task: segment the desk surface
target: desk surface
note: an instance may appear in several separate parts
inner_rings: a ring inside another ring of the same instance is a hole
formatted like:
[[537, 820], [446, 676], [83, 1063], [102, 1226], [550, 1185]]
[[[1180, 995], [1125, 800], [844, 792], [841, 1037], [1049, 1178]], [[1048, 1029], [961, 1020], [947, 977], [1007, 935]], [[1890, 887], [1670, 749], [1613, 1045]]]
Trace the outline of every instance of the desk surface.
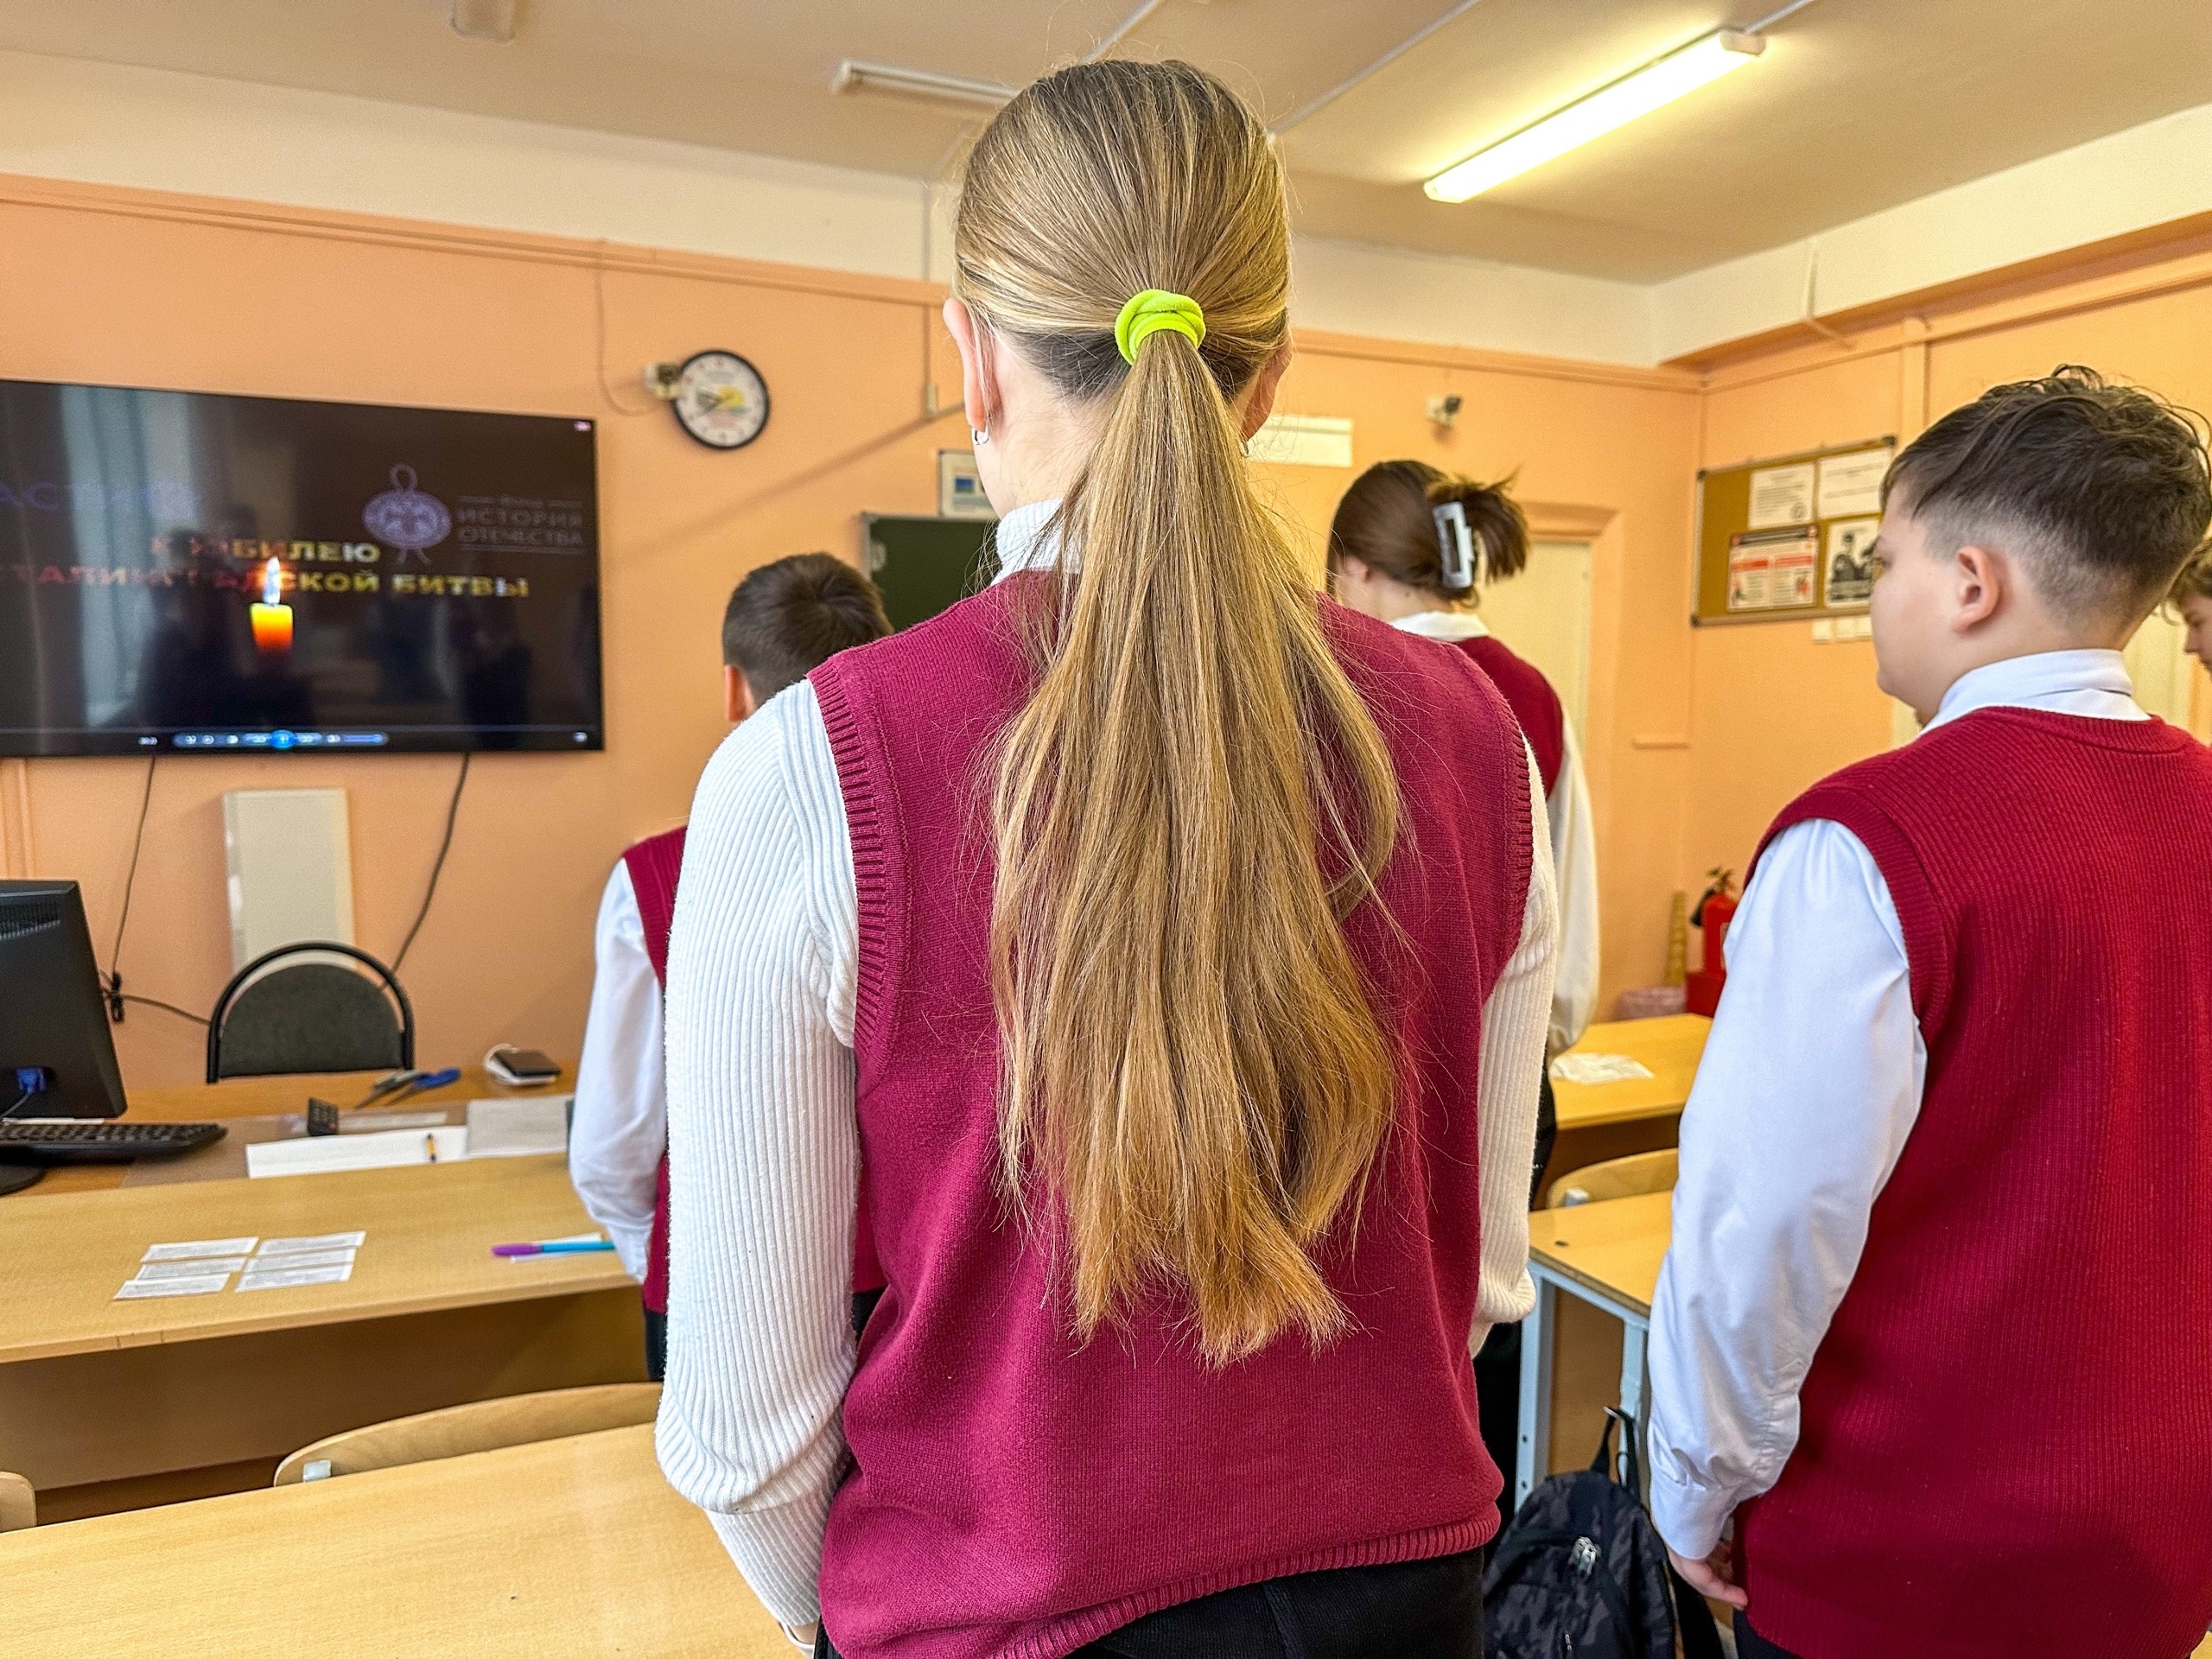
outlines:
[[1671, 1192], [1661, 1192], [1535, 1212], [1530, 1219], [1531, 1258], [1560, 1275], [1646, 1315], [1671, 1233]]
[[[315, 1095], [348, 1107], [365, 1095], [381, 1072], [369, 1072], [232, 1078], [216, 1084], [130, 1090], [125, 1116], [137, 1121], [194, 1122], [303, 1113], [308, 1097]], [[575, 1070], [566, 1065], [562, 1080], [537, 1089], [516, 1089], [495, 1081], [480, 1065], [466, 1068], [459, 1083], [405, 1097], [393, 1109], [454, 1104], [474, 1098], [565, 1093]], [[7, 1202], [120, 1187], [127, 1166], [119, 1163], [56, 1166], [38, 1184]]]
[[1578, 1084], [1554, 1077], [1553, 1084], [1560, 1130], [1571, 1130], [1679, 1113], [1688, 1100], [1712, 1022], [1704, 1016], [1684, 1014], [1645, 1020], [1593, 1024], [1570, 1052], [1618, 1054], [1635, 1058], [1652, 1071], [1652, 1077], [1595, 1084]]
[[[492, 1244], [575, 1234], [591, 1228], [558, 1154], [334, 1173], [137, 1187], [0, 1201], [0, 1363], [153, 1344], [192, 1340], [609, 1289], [630, 1283], [613, 1252], [506, 1260], [491, 1255]], [[111, 1299], [151, 1243], [244, 1236], [298, 1236], [359, 1230], [367, 1235], [349, 1281], [338, 1284], [241, 1293], [232, 1287], [213, 1295], [118, 1301]]]
[[743, 1583], [702, 1515], [668, 1488], [654, 1462], [650, 1425], [0, 1535], [0, 1581], [7, 1584], [6, 1640], [47, 1659], [160, 1653], [172, 1659], [453, 1656], [459, 1659], [590, 1654], [785, 1659], [795, 1651]]

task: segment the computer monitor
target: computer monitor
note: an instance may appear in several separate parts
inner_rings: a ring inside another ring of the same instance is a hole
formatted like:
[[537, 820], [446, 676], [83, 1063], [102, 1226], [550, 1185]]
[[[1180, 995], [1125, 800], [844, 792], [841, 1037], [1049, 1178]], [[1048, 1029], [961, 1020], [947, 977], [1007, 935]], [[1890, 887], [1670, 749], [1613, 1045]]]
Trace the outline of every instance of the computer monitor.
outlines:
[[[110, 1118], [122, 1116], [126, 1106], [81, 898], [76, 882], [59, 880], [0, 881], [0, 1116]], [[23, 1100], [18, 1073], [35, 1067], [46, 1085]]]

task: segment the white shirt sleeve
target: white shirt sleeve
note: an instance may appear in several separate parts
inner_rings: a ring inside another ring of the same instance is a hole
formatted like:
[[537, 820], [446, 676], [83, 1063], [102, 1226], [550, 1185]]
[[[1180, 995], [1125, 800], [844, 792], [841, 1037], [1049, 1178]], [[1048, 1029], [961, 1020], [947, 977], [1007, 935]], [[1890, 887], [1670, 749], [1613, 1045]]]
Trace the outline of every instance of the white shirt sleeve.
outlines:
[[1797, 1442], [1801, 1387], [1862, 1256], [1872, 1207], [1892, 1171], [1919, 1113], [1927, 1056], [1914, 1011], [1904, 938], [1885, 880], [1861, 842], [1837, 823], [1818, 819], [1792, 826], [1767, 848], [1726, 934], [1728, 980], [1681, 1123], [1679, 1182], [1672, 1198], [1673, 1241], [1655, 1290], [1651, 1323], [1650, 1510], [1662, 1537], [1686, 1558], [1708, 1555], [1737, 1505], [1773, 1486]]
[[1535, 1288], [1529, 1272], [1529, 1203], [1538, 1105], [1558, 950], [1557, 901], [1541, 778], [1532, 757], [1529, 763], [1533, 855], [1519, 944], [1484, 1006], [1478, 1101], [1481, 1255], [1476, 1324], [1471, 1346], [1479, 1350], [1492, 1325], [1522, 1319], [1535, 1306]]
[[667, 1376], [657, 1426], [657, 1452], [671, 1484], [704, 1510], [755, 1594], [786, 1627], [816, 1619], [822, 1530], [846, 1456], [839, 1410], [855, 1358], [849, 1311], [859, 1161], [851, 1043], [858, 915], [850, 849], [835, 765], [811, 686], [803, 682], [772, 701], [724, 741], [702, 777], [690, 824], [669, 965], [668, 1059], [672, 1241]]
[[1563, 721], [1564, 748], [1561, 767], [1547, 807], [1557, 888], [1560, 931], [1559, 963], [1551, 1006], [1549, 1043], [1552, 1053], [1562, 1052], [1579, 1040], [1592, 1019], [1598, 998], [1600, 970], [1599, 898], [1593, 816], [1579, 742], [1571, 721]]
[[576, 1077], [569, 1152], [571, 1180], [588, 1215], [607, 1233], [626, 1272], [644, 1278], [657, 1192], [658, 1164], [666, 1145], [661, 990], [647, 954], [641, 918], [627, 865], [618, 860], [604, 889], [595, 926], [594, 982]]

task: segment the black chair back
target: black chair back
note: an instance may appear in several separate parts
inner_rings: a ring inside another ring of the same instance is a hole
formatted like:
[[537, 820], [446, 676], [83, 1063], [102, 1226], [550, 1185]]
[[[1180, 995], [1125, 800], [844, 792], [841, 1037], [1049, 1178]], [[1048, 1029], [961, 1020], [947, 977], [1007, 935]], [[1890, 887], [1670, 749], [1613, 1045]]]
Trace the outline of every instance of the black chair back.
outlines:
[[[208, 1027], [207, 1081], [212, 1084], [226, 1077], [407, 1069], [414, 1066], [415, 1025], [411, 1005], [392, 970], [366, 952], [337, 942], [301, 942], [273, 950], [245, 966], [226, 986], [213, 1009]], [[374, 979], [327, 961], [305, 961], [270, 969], [289, 957], [333, 956], [349, 957], [369, 969]]]

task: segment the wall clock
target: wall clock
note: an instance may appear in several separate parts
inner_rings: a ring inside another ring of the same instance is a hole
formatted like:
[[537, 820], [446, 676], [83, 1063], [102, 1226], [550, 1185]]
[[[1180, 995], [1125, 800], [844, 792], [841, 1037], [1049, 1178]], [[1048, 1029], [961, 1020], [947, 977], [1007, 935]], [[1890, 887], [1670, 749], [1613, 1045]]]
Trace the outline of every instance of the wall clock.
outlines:
[[677, 367], [672, 403], [677, 419], [689, 435], [706, 447], [724, 451], [742, 448], [760, 435], [768, 419], [771, 404], [764, 378], [747, 359], [730, 351], [711, 350], [696, 353]]

